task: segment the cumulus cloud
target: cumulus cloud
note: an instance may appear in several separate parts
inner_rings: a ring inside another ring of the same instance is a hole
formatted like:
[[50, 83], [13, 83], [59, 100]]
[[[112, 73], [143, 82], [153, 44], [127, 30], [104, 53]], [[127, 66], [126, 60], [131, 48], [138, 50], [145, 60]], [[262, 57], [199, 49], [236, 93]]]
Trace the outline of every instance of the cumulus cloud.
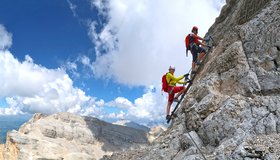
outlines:
[[6, 98], [6, 103], [10, 105], [8, 106], [10, 107], [0, 108], [0, 115], [15, 115], [22, 114], [25, 113], [21, 111], [21, 108], [18, 103], [17, 103], [12, 99], [14, 98]]
[[130, 117], [136, 117], [136, 119], [147, 119], [150, 121], [155, 121], [162, 120], [162, 119], [166, 114], [167, 95], [166, 94], [162, 94], [160, 91], [156, 90], [157, 91], [151, 90], [147, 90], [147, 91], [142, 97], [138, 98], [134, 101], [135, 106], [129, 109], [128, 113]]
[[[8, 107], [0, 109], [0, 114], [13, 114], [32, 113], [39, 112], [49, 114], [57, 112], [63, 112], [67, 111], [80, 114], [91, 115], [97, 115], [102, 111], [97, 107], [104, 104], [104, 100], [98, 100], [94, 97], [87, 96], [84, 91], [73, 86], [73, 82], [65, 72], [65, 71], [59, 68], [55, 69], [49, 69], [34, 63], [32, 58], [28, 55], [25, 56], [25, 60], [21, 62], [13, 56], [13, 54], [8, 50], [0, 50], [0, 68], [1, 72], [0, 77], [0, 86], [1, 90], [0, 95], [1, 99], [5, 98], [6, 103]], [[1, 31], [1, 37], [10, 37], [11, 34], [7, 32], [3, 26], [1, 26], [2, 30]], [[8, 47], [11, 43], [11, 38], [6, 41], [1, 41], [1, 46]]]
[[125, 112], [121, 111], [118, 113], [109, 113], [109, 114], [104, 116], [104, 118], [113, 119], [125, 119], [127, 117]]
[[14, 112], [19, 111], [31, 113], [40, 112], [48, 114], [67, 111], [82, 114], [93, 115], [98, 112], [98, 105], [105, 102], [96, 101], [96, 98], [88, 96], [81, 89], [73, 87], [73, 82], [65, 72], [64, 70], [59, 69], [48, 69], [42, 66], [35, 64], [30, 56], [26, 56], [26, 58], [22, 63], [18, 60], [8, 51], [0, 51], [0, 67], [1, 73], [0, 78], [1, 90], [0, 97], [10, 97], [5, 99], [10, 108], [2, 109], [1, 114], [9, 113], [11, 108], [13, 108]]
[[110, 19], [101, 32], [98, 32], [96, 28], [97, 22], [93, 21], [89, 27], [89, 34], [92, 40], [96, 45], [96, 59], [92, 64], [92, 68], [95, 76], [99, 78], [111, 78], [120, 83], [128, 85], [145, 85], [158, 84], [158, 80], [162, 73], [166, 72], [169, 64], [175, 64], [180, 75], [187, 72], [191, 65], [191, 56], [185, 58], [185, 53], [184, 38], [190, 31], [193, 25], [199, 26], [199, 34], [204, 35], [219, 13], [221, 5], [223, 5], [225, 1], [203, 0], [198, 1], [186, 0], [180, 0], [174, 1], [164, 0], [160, 1], [140, 0], [118, 0], [110, 1], [92, 0], [92, 5], [99, 9], [103, 16], [105, 13]]
[[66, 74], [62, 70], [58, 69], [54, 70], [50, 70], [44, 67], [34, 64], [30, 56], [26, 56], [24, 62], [20, 62], [8, 51], [0, 51], [0, 67], [1, 73], [0, 77], [1, 91], [0, 96], [20, 96], [24, 97], [33, 95], [43, 90], [45, 86], [41, 84], [48, 84], [48, 82], [52, 82], [59, 78], [56, 77], [62, 77]]
[[78, 66], [76, 62], [67, 61], [66, 63], [62, 65], [62, 67], [64, 70], [68, 70], [66, 71], [71, 74], [71, 76], [75, 78], [79, 78], [80, 77], [80, 73], [78, 71]]
[[12, 44], [12, 34], [7, 32], [4, 26], [0, 24], [0, 50], [6, 49], [10, 47]]
[[134, 121], [157, 121], [162, 120], [166, 113], [165, 114], [166, 109], [167, 97], [166, 95], [162, 95], [159, 91], [155, 90], [155, 86], [150, 86], [146, 88], [146, 92], [143, 95], [132, 102], [127, 99], [123, 97], [118, 97], [113, 101], [106, 105], [113, 107], [116, 107], [122, 109], [126, 109], [127, 113], [125, 114], [121, 112], [119, 113], [109, 114], [111, 115], [107, 118], [117, 118], [121, 115], [126, 118], [130, 119]]
[[127, 109], [133, 106], [133, 105], [129, 100], [124, 97], [117, 97], [115, 100], [107, 103], [107, 106], [115, 107], [125, 109]]

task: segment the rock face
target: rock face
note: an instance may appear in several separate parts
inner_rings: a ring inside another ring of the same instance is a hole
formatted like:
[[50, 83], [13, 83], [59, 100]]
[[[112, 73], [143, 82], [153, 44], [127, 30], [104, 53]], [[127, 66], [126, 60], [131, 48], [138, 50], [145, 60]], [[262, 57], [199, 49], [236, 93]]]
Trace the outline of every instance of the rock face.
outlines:
[[19, 131], [12, 131], [7, 134], [7, 138], [5, 146], [0, 146], [0, 159], [9, 160], [26, 160], [30, 159], [37, 160], [42, 159], [63, 160], [88, 160], [99, 159], [104, 155], [112, 154], [112, 152], [120, 151], [133, 148], [135, 149], [145, 145], [148, 141], [146, 132], [139, 130], [123, 126], [113, 125], [97, 119], [89, 117], [82, 117], [67, 113], [58, 113], [50, 116], [45, 116], [41, 114], [35, 114], [32, 119], [20, 127]]
[[143, 130], [148, 133], [147, 134], [148, 142], [151, 143], [157, 138], [158, 138], [161, 133], [163, 133], [166, 129], [166, 127], [162, 125], [158, 125], [154, 127], [151, 128], [151, 129], [143, 125], [140, 125], [134, 122], [127, 120], [120, 120], [115, 122], [112, 124], [118, 125], [125, 126], [141, 130]]
[[3, 160], [4, 159], [3, 155], [4, 145], [2, 144], [0, 144], [0, 159]]
[[221, 14], [216, 20], [213, 26], [208, 31], [207, 35], [211, 35], [215, 40], [215, 46], [202, 66], [203, 67], [196, 77], [191, 88], [177, 113], [178, 116], [166, 132], [161, 135], [152, 145], [144, 149], [135, 150], [127, 152], [115, 153], [112, 157], [107, 156], [103, 159], [125, 160], [132, 159], [147, 160], [151, 159], [176, 160], [186, 159], [190, 160], [199, 159], [215, 160], [234, 159], [264, 159], [268, 160], [280, 158], [280, 147], [279, 143], [280, 133], [280, 0], [227, 0], [227, 4], [223, 8]]
[[148, 134], [148, 138], [150, 143], [154, 143], [152, 142], [159, 137], [165, 130], [166, 132], [166, 127], [162, 125], [157, 125], [159, 126], [156, 126], [150, 129], [149, 133]]

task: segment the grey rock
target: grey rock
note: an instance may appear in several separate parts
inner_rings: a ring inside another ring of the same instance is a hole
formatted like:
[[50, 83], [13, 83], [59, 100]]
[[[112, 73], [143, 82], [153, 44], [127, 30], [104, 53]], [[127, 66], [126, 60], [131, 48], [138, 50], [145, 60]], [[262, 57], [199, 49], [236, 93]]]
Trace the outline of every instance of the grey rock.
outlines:
[[68, 160], [89, 160], [100, 159], [104, 155], [109, 155], [114, 152], [143, 147], [148, 144], [147, 132], [123, 126], [115, 125], [102, 121], [92, 117], [83, 117], [68, 113], [59, 113], [49, 116], [44, 116], [41, 114], [35, 114], [32, 119], [20, 127], [19, 131], [12, 131], [7, 134], [7, 140], [5, 145], [0, 153], [2, 154], [4, 160], [8, 160], [45, 159], [59, 160], [63, 159]]

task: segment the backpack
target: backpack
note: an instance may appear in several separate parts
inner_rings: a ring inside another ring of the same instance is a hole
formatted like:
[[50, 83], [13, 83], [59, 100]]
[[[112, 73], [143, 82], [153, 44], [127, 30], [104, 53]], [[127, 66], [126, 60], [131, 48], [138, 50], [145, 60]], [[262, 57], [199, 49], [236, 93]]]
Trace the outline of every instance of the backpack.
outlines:
[[167, 73], [163, 75], [162, 78], [162, 89], [164, 92], [168, 92], [168, 84], [169, 84], [166, 79], [166, 77]]
[[185, 39], [185, 45], [187, 50], [191, 50], [191, 46], [194, 42], [194, 38], [190, 35], [192, 34], [188, 34]]

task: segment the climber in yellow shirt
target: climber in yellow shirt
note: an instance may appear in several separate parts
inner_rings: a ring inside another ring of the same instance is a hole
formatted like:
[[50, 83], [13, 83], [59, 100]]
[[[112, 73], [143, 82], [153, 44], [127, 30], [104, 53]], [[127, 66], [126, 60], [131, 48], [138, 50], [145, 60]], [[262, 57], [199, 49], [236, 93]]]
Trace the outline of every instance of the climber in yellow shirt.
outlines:
[[[167, 114], [166, 118], [167, 120], [171, 118], [170, 112], [170, 108], [173, 102], [173, 101], [178, 102], [180, 102], [179, 101], [178, 97], [187, 90], [186, 89], [184, 86], [176, 86], [177, 82], [179, 84], [183, 84], [187, 83], [183, 81], [179, 81], [181, 80], [185, 77], [189, 75], [187, 74], [183, 75], [179, 77], [176, 77], [174, 76], [175, 68], [172, 64], [169, 68], [169, 72], [166, 75], [166, 80], [168, 84], [168, 95], [169, 95], [168, 99], [167, 110]], [[176, 96], [175, 95], [175, 93], [179, 93]], [[173, 97], [175, 96], [175, 98]]]

